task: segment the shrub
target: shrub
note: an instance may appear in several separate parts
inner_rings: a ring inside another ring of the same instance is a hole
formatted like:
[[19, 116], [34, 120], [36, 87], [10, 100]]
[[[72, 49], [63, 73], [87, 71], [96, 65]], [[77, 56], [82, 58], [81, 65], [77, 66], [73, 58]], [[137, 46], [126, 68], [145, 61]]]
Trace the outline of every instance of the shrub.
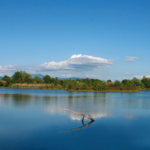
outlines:
[[94, 90], [97, 90], [98, 88], [98, 83], [96, 82], [94, 82]]
[[3, 82], [1, 80], [0, 82], [0, 86], [3, 86]]
[[110, 80], [110, 79], [106, 81], [108, 82], [113, 82]]
[[43, 78], [44, 83], [50, 83], [51, 81], [51, 77], [49, 75], [45, 75]]
[[121, 82], [117, 80], [116, 80], [114, 84], [115, 87], [121, 87]]
[[83, 83], [83, 89], [87, 90], [85, 89], [87, 89], [87, 84], [85, 83]]
[[6, 75], [2, 78], [3, 86], [8, 86], [11, 82], [11, 78], [8, 76]]

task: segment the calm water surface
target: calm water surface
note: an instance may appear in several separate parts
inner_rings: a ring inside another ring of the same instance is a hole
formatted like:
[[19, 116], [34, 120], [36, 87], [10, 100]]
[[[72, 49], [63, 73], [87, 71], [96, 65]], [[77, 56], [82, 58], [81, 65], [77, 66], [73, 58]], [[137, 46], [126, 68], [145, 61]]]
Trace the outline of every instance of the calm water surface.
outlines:
[[[0, 150], [72, 150], [81, 150], [85, 149], [104, 150], [150, 150], [150, 91], [142, 91], [138, 93], [96, 93], [90, 92], [86, 93], [68, 92], [61, 90], [50, 90], [28, 89], [0, 89]], [[66, 111], [57, 109], [57, 108], [68, 109], [79, 112], [81, 111], [85, 114], [90, 114], [96, 121], [92, 123], [87, 119], [84, 121], [85, 127], [82, 123], [82, 116]]]

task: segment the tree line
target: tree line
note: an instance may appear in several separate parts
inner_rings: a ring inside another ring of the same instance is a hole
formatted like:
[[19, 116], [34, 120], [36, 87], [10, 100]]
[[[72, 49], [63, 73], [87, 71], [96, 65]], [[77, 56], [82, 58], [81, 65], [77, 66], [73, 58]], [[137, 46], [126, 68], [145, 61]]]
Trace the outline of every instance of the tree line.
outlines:
[[92, 88], [95, 90], [104, 90], [108, 87], [122, 87], [120, 88], [126, 87], [143, 89], [146, 88], [150, 88], [150, 79], [145, 77], [145, 76], [140, 80], [134, 77], [132, 80], [124, 79], [121, 81], [117, 80], [114, 82], [113, 82], [110, 80], [105, 81], [97, 79], [88, 79], [90, 78], [80, 79], [78, 78], [74, 80], [70, 79], [59, 80], [56, 76], [56, 78], [52, 78], [48, 75], [46, 75], [42, 78], [35, 76], [33, 79], [32, 76], [30, 74], [24, 71], [18, 71], [14, 73], [12, 77], [10, 77], [6, 75], [0, 80], [0, 86], [8, 87], [12, 85], [14, 83], [27, 83], [27, 84], [31, 83], [36, 84], [40, 83], [53, 84], [51, 85], [56, 86], [60, 85], [66, 89], [77, 89], [75, 90], [82, 89], [88, 89]]

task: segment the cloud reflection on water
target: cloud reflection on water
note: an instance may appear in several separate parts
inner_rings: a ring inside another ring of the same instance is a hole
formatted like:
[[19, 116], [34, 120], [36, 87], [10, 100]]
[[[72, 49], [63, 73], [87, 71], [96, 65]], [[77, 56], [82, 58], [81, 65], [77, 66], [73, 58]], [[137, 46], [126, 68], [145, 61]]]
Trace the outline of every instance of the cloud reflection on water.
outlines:
[[84, 115], [89, 114], [95, 119], [98, 118], [114, 116], [113, 117], [121, 116], [119, 117], [124, 117], [127, 119], [132, 119], [136, 117], [137, 116], [145, 115], [149, 115], [150, 113], [150, 101], [147, 96], [142, 95], [142, 91], [141, 93], [109, 93], [96, 93], [89, 95], [86, 93], [82, 95], [78, 95], [52, 96], [26, 95], [28, 94], [0, 94], [0, 107], [27, 107], [39, 109], [49, 114], [56, 114], [69, 116], [71, 120], [81, 120], [82, 118], [83, 117], [77, 114], [73, 114], [69, 112], [57, 110], [57, 108], [68, 109], [78, 112], [82, 111]]

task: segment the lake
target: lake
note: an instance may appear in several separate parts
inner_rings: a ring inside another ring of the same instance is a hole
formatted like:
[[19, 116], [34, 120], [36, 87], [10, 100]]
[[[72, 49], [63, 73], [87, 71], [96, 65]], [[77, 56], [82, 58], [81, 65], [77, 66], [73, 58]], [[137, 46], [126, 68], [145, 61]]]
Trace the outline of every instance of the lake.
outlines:
[[[0, 150], [72, 150], [81, 150], [85, 149], [98, 150], [150, 150], [150, 91], [143, 91], [136, 93], [100, 93], [86, 92], [88, 93], [80, 92], [69, 92], [61, 90], [51, 90], [29, 89], [0, 89]], [[77, 112], [81, 112], [86, 115], [89, 114], [96, 120], [91, 123], [89, 119], [85, 119], [83, 124], [81, 115], [76, 114], [63, 110], [59, 110], [56, 108], [69, 109]]]

